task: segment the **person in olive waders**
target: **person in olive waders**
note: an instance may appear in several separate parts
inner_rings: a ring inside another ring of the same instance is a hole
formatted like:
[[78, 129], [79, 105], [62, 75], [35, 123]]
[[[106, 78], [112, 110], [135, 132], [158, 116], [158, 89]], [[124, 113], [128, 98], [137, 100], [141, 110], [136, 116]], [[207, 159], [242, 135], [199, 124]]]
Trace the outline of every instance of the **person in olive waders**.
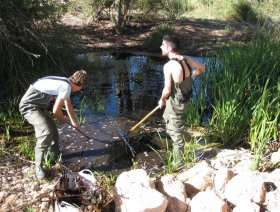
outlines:
[[184, 127], [184, 112], [186, 111], [186, 107], [189, 102], [191, 96], [193, 79], [195, 77], [205, 70], [205, 65], [201, 63], [194, 61], [190, 56], [181, 55], [178, 51], [180, 44], [179, 40], [176, 36], [168, 35], [164, 35], [161, 47], [163, 57], [164, 56], [168, 56], [169, 60], [163, 67], [164, 77], [164, 86], [161, 97], [158, 104], [162, 109], [165, 105], [165, 109], [163, 115], [166, 125], [166, 132], [171, 138], [173, 142], [173, 166], [180, 168], [183, 164], [182, 158], [183, 159], [182, 155], [184, 147], [183, 133]]
[[[63, 123], [67, 123], [68, 119], [64, 115], [62, 111], [63, 104], [65, 106], [68, 116], [74, 128], [80, 129], [71, 101], [70, 96], [71, 92], [79, 92], [86, 86], [87, 80], [87, 74], [85, 70], [78, 70], [69, 78], [64, 77], [50, 76], [39, 79], [32, 84], [30, 86], [22, 98], [19, 105], [19, 110], [20, 112], [30, 124], [32, 124], [35, 130], [36, 141], [35, 152], [35, 172], [36, 178], [41, 180], [45, 178], [45, 173], [43, 167], [43, 161], [46, 156], [51, 153], [54, 155], [54, 159], [57, 160], [60, 154], [59, 145], [59, 134], [54, 120], [52, 114]], [[51, 113], [48, 109], [52, 101], [55, 101], [53, 108]]]

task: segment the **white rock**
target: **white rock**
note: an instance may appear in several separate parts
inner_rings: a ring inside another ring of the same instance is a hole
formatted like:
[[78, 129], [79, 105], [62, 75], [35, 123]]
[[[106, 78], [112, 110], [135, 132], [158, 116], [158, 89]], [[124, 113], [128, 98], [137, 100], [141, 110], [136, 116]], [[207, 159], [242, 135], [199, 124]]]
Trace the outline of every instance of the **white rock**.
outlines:
[[137, 170], [132, 170], [128, 172], [124, 172], [120, 174], [116, 181], [114, 198], [115, 202], [115, 212], [142, 212], [146, 211], [153, 212], [165, 212], [168, 202], [167, 198], [162, 194], [154, 189], [154, 184], [147, 175], [145, 171], [141, 169], [135, 169]]
[[228, 206], [226, 202], [225, 202], [216, 195], [213, 191], [207, 190], [208, 191], [198, 193], [197, 195], [193, 197], [194, 198], [190, 201], [191, 211], [192, 212], [227, 212], [229, 207]]
[[226, 185], [224, 194], [227, 200], [233, 204], [236, 205], [241, 201], [249, 201], [253, 200], [256, 203], [261, 203], [265, 201], [265, 195], [266, 193], [264, 189], [264, 178], [257, 172], [250, 172], [248, 171], [233, 177]]
[[194, 177], [197, 177], [199, 175], [208, 176], [212, 176], [214, 169], [208, 165], [206, 161], [203, 161], [197, 164], [193, 167], [187, 170], [182, 172], [177, 175], [177, 179], [178, 179], [183, 182], [184, 182]]
[[273, 152], [271, 155], [271, 162], [276, 163], [280, 161], [280, 148], [277, 152]]
[[[215, 170], [211, 167], [204, 161], [201, 162], [190, 169], [178, 174], [177, 177], [180, 181], [184, 182], [186, 186], [187, 192], [189, 195], [189, 192], [192, 193], [192, 191], [201, 190], [201, 191], [204, 190], [212, 185], [212, 178]], [[194, 194], [190, 194], [190, 196], [193, 196]]]
[[260, 210], [260, 206], [253, 202], [249, 201], [240, 201], [236, 206], [232, 211], [233, 212], [245, 212], [243, 211], [252, 212], [259, 212]]
[[170, 212], [187, 211], [188, 206], [186, 203], [187, 197], [184, 184], [180, 181], [174, 176], [170, 174], [169, 174], [162, 177], [161, 178], [158, 184], [158, 190], [166, 196], [168, 200], [168, 204], [167, 209]]
[[233, 171], [230, 170], [225, 168], [220, 168], [216, 173], [214, 177], [214, 188], [217, 193], [222, 198], [224, 198], [223, 192], [224, 194], [225, 185], [226, 185], [228, 181], [232, 179], [234, 175]]

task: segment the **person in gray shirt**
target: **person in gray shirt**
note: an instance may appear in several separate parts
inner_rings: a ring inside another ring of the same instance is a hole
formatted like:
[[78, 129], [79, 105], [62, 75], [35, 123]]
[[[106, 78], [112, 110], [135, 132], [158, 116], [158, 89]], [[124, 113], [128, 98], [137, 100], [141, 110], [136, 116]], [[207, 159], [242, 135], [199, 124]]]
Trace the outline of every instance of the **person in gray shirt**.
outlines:
[[[44, 77], [39, 79], [30, 85], [28, 89], [22, 98], [19, 105], [19, 111], [25, 118], [34, 127], [36, 139], [35, 154], [35, 174], [37, 179], [43, 179], [46, 177], [43, 167], [43, 161], [46, 156], [51, 153], [53, 154], [55, 159], [58, 159], [60, 154], [59, 145], [59, 134], [54, 120], [52, 114], [63, 123], [69, 123], [68, 117], [73, 127], [78, 130], [80, 129], [70, 97], [72, 92], [78, 92], [85, 88], [87, 81], [87, 74], [85, 70], [77, 70], [70, 78], [53, 76]], [[62, 108], [64, 105], [67, 112], [68, 118], [63, 115]], [[48, 109], [52, 100], [54, 103], [51, 113]]]

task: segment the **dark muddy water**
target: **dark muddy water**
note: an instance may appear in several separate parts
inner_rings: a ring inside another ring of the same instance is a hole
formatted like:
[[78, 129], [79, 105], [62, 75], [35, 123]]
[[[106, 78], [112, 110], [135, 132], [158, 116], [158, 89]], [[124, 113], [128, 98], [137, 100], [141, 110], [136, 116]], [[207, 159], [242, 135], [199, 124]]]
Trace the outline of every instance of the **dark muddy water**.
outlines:
[[[162, 70], [163, 64], [168, 60], [158, 55], [151, 55], [143, 53], [116, 52], [118, 53], [106, 53], [100, 54], [92, 53], [77, 55], [76, 59], [77, 64], [86, 69], [90, 77], [89, 83], [86, 90], [81, 94], [73, 95], [73, 101], [76, 109], [76, 113], [83, 122], [82, 130], [88, 135], [95, 139], [89, 140], [66, 125], [61, 128], [61, 144], [64, 161], [75, 168], [80, 169], [80, 167], [89, 168], [110, 173], [117, 173], [132, 167], [143, 168], [150, 172], [156, 172], [160, 171], [160, 165], [162, 162], [158, 154], [162, 154], [164, 150], [157, 132], [165, 131], [161, 116], [163, 111], [159, 110], [148, 119], [135, 130], [129, 134], [130, 142], [136, 152], [136, 159], [132, 160], [126, 150], [126, 146], [120, 136], [116, 129], [120, 128], [124, 133], [128, 132], [131, 128], [147, 114], [156, 107], [163, 87], [164, 79]], [[194, 58], [197, 60], [203, 62], [203, 58]], [[199, 79], [194, 82], [199, 83]]]

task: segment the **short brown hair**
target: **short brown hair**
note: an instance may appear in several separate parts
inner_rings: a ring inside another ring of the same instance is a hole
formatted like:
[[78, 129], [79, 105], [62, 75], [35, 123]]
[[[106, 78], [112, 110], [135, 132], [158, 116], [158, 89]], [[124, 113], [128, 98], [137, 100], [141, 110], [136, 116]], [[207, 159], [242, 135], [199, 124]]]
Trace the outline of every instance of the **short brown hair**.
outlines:
[[75, 85], [80, 86], [85, 86], [87, 83], [87, 72], [84, 70], [83, 69], [76, 71], [70, 78], [70, 79]]
[[174, 51], [178, 51], [180, 47], [180, 41], [178, 37], [173, 35], [164, 35], [163, 38], [164, 41], [168, 42], [171, 47], [173, 50]]

